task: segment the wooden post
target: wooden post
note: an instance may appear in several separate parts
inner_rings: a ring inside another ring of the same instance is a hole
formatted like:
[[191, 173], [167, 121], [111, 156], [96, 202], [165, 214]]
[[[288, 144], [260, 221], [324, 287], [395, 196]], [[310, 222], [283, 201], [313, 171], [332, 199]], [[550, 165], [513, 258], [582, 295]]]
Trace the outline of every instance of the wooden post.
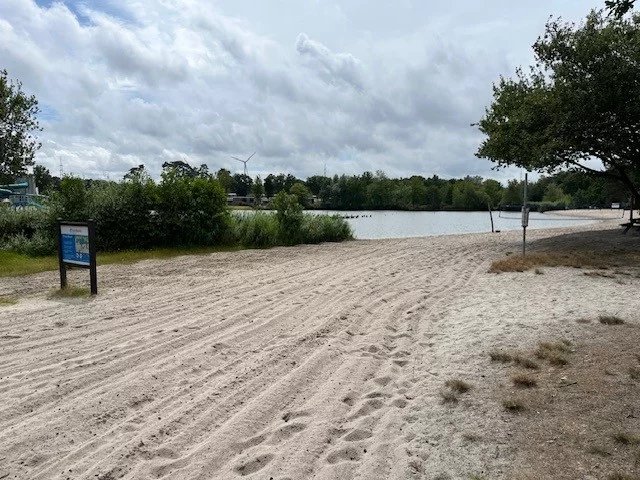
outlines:
[[92, 296], [97, 294], [97, 266], [96, 257], [95, 234], [95, 222], [91, 218], [88, 222], [89, 243], [90, 265], [89, 269], [90, 277], [90, 287]]
[[60, 283], [61, 289], [65, 289], [67, 286], [67, 273], [66, 266], [63, 260], [62, 243], [62, 238], [61, 227], [62, 219], [58, 218], [57, 221], [58, 251], [59, 265], [60, 279]]

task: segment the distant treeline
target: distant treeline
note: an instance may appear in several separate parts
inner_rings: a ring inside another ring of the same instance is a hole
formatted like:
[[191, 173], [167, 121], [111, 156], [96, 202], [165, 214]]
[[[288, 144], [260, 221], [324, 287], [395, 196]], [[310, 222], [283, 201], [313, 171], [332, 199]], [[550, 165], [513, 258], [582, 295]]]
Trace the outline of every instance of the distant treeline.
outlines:
[[[215, 178], [226, 193], [234, 193], [239, 196], [273, 197], [282, 191], [296, 195], [304, 207], [345, 210], [372, 209], [428, 210], [460, 210], [465, 211], [486, 210], [489, 205], [493, 208], [517, 208], [522, 204], [523, 192], [523, 181], [511, 180], [506, 187], [496, 180], [472, 176], [456, 179], [445, 179], [434, 176], [427, 178], [420, 176], [412, 176], [408, 178], [390, 178], [380, 171], [375, 173], [365, 172], [360, 175], [322, 176], [318, 175], [302, 180], [290, 174], [269, 174], [263, 179], [258, 176], [254, 179], [244, 174], [234, 174], [223, 168], [212, 174], [205, 165], [195, 168], [183, 162], [172, 162], [164, 165], [180, 172], [183, 176], [195, 178]], [[528, 197], [533, 209], [543, 210], [571, 208], [610, 207], [612, 203], [626, 204], [629, 195], [625, 188], [614, 180], [576, 171], [567, 171], [544, 177], [528, 184]], [[43, 167], [36, 167], [36, 182], [42, 191], [56, 190], [59, 179], [52, 177]], [[146, 175], [143, 165], [131, 169], [125, 176], [125, 180]], [[84, 180], [89, 184], [105, 183], [105, 180]]]

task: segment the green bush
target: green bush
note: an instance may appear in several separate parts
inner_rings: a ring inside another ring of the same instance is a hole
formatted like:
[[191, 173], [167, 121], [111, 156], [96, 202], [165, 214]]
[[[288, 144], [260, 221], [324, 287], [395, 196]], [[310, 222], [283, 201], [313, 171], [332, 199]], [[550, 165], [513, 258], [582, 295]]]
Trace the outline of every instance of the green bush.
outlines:
[[17, 253], [24, 254], [31, 256], [41, 256], [53, 254], [56, 250], [56, 241], [47, 231], [38, 231], [30, 237], [20, 234], [15, 235], [9, 238], [0, 245], [0, 250], [6, 250], [13, 251]]
[[299, 204], [298, 199], [295, 195], [281, 191], [275, 197], [273, 201], [273, 205], [276, 210], [276, 216], [278, 221], [280, 242], [285, 245], [294, 245], [300, 243], [302, 239], [303, 207]]
[[302, 243], [340, 242], [344, 240], [353, 239], [353, 233], [351, 227], [345, 220], [338, 216], [318, 215], [312, 215], [308, 214], [304, 216], [301, 232], [302, 238]]
[[4, 242], [10, 238], [19, 235], [30, 238], [47, 223], [48, 213], [44, 210], [28, 209], [18, 210], [0, 208], [0, 242]]
[[279, 237], [279, 226], [277, 218], [274, 214], [260, 213], [258, 212], [254, 214], [248, 213], [247, 214], [234, 216], [234, 231], [236, 242], [244, 246], [250, 247], [265, 248], [278, 245]]

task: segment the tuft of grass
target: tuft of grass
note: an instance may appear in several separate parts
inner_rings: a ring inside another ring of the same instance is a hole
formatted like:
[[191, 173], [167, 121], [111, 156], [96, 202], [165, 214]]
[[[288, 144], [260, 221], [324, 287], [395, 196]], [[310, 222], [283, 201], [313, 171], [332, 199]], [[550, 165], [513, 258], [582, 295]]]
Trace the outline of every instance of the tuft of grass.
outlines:
[[540, 342], [535, 353], [536, 357], [538, 358], [547, 360], [551, 365], [562, 366], [568, 364], [568, 359], [566, 354], [571, 353], [570, 342], [563, 340], [558, 342]]
[[537, 386], [537, 381], [532, 375], [524, 373], [517, 373], [511, 377], [513, 383], [516, 387], [523, 388], [533, 388]]
[[631, 434], [627, 432], [616, 432], [612, 437], [616, 442], [625, 445], [640, 445], [640, 436], [638, 435]]
[[502, 404], [505, 409], [506, 410], [513, 413], [518, 413], [522, 412], [527, 409], [524, 404], [520, 399], [512, 398], [503, 399]]
[[458, 396], [458, 394], [452, 390], [444, 389], [445, 390], [441, 390], [440, 394], [441, 398], [443, 404], [454, 404], [458, 402], [459, 401]]
[[544, 274], [544, 271], [539, 268], [536, 268], [534, 272], [535, 272], [535, 274], [539, 275]]
[[611, 454], [606, 448], [599, 446], [593, 446], [588, 449], [587, 452], [593, 455], [601, 456], [602, 457], [606, 457], [611, 456]]
[[518, 354], [513, 357], [513, 361], [518, 365], [524, 368], [528, 369], [535, 370], [539, 369], [539, 364], [533, 360], [525, 356]]
[[624, 320], [616, 316], [612, 315], [600, 315], [599, 317], [599, 321], [601, 324], [610, 325], [619, 325], [624, 324]]
[[512, 361], [513, 361], [513, 356], [509, 353], [498, 350], [493, 350], [489, 352], [489, 354], [491, 361], [493, 361], [503, 363], [508, 363]]
[[454, 379], [445, 381], [445, 386], [451, 390], [455, 392], [460, 394], [468, 392], [472, 388], [470, 384], [462, 380], [458, 379]]
[[49, 294], [49, 298], [69, 298], [88, 297], [90, 294], [90, 289], [85, 287], [66, 287], [66, 288], [54, 290]]
[[640, 480], [640, 477], [627, 475], [622, 473], [617, 472], [612, 474], [607, 477], [607, 480]]
[[12, 297], [2, 296], [0, 296], [0, 307], [3, 306], [7, 306], [14, 305], [18, 303], [18, 300]]

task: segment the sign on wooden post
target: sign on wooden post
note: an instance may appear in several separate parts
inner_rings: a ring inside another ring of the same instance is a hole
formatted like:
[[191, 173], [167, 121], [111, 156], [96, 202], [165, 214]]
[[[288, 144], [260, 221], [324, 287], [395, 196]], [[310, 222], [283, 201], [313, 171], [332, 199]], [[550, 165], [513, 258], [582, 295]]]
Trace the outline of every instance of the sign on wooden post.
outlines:
[[89, 269], [91, 289], [91, 294], [97, 294], [97, 276], [95, 242], [95, 224], [91, 219], [87, 222], [76, 222], [64, 221], [58, 218], [58, 251], [61, 288], [67, 288], [67, 269], [72, 268], [82, 268]]

